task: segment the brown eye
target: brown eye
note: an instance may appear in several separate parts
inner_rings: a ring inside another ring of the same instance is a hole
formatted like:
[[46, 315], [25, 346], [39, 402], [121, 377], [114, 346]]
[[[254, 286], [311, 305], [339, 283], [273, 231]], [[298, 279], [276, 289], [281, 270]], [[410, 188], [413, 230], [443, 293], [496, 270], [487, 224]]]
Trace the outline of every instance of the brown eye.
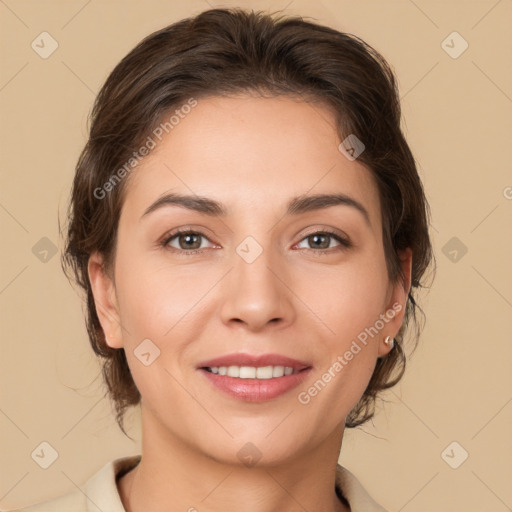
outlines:
[[324, 249], [329, 248], [331, 236], [323, 234], [314, 234], [307, 237], [308, 241], [308, 242], [313, 248], [317, 248]]
[[193, 253], [198, 252], [207, 246], [201, 244], [204, 240], [209, 241], [203, 233], [187, 230], [185, 231], [180, 231], [170, 234], [163, 243], [164, 246], [179, 252]]
[[[307, 247], [298, 247], [302, 248], [315, 250], [320, 248], [320, 252], [327, 252], [321, 250], [330, 249], [341, 246], [347, 248], [351, 246], [351, 243], [347, 240], [341, 237], [337, 234], [330, 232], [317, 232], [309, 235], [303, 239], [300, 243], [306, 241]], [[332, 243], [334, 240], [334, 244]]]
[[201, 244], [200, 239], [201, 235], [194, 234], [190, 233], [191, 234], [180, 234], [177, 238], [181, 249], [196, 249], [200, 248]]

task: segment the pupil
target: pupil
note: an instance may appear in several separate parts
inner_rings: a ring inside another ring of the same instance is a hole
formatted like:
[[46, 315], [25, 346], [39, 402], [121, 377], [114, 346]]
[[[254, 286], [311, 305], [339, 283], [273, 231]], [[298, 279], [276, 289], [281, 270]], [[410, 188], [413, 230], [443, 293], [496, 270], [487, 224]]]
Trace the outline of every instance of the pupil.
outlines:
[[[320, 235], [316, 234], [318, 235], [314, 235], [311, 237], [314, 241], [314, 244], [316, 244], [318, 248], [318, 246], [324, 247], [328, 247], [328, 243], [326, 246], [325, 241], [328, 238], [324, 235]], [[323, 238], [324, 240], [325, 238], [323, 245], [320, 241], [320, 244], [317, 244], [318, 240]]]
[[[191, 248], [190, 241], [193, 245], [194, 244], [194, 238], [196, 238], [197, 239], [198, 235], [194, 234], [188, 234], [186, 235], [182, 235], [185, 240], [185, 246], [186, 244], [187, 248]], [[196, 244], [197, 242], [197, 240], [195, 240]]]

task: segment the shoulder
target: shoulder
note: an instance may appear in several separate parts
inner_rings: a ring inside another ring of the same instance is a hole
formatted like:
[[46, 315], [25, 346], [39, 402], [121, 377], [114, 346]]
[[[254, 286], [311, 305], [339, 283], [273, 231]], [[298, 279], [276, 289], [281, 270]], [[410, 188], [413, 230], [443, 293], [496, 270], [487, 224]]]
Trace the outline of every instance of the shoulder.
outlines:
[[103, 512], [125, 512], [117, 487], [116, 478], [133, 468], [140, 460], [140, 455], [135, 455], [112, 460], [106, 464], [83, 484], [81, 487], [73, 491], [50, 500], [31, 505], [11, 512], [95, 512], [99, 510]]
[[86, 500], [82, 494], [77, 490], [54, 499], [25, 507], [21, 509], [17, 509], [10, 512], [61, 512], [68, 511], [85, 512], [88, 510]]
[[386, 510], [373, 499], [363, 486], [356, 476], [344, 467], [338, 464], [336, 475], [336, 488], [346, 499], [350, 505], [351, 512], [386, 512]]

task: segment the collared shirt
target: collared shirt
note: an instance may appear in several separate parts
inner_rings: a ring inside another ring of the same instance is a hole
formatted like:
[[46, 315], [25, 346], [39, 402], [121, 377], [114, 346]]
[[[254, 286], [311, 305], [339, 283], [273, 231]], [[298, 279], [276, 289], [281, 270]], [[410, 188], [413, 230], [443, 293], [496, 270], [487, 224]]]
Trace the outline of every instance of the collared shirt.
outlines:
[[[140, 462], [141, 454], [120, 458], [110, 461], [96, 473], [79, 489], [54, 499], [23, 508], [12, 512], [126, 512], [122, 503], [117, 486], [116, 479], [132, 469]], [[336, 491], [338, 496], [343, 496], [348, 503], [352, 512], [386, 512], [384, 508], [374, 501], [359, 481], [350, 471], [338, 464], [336, 475]]]

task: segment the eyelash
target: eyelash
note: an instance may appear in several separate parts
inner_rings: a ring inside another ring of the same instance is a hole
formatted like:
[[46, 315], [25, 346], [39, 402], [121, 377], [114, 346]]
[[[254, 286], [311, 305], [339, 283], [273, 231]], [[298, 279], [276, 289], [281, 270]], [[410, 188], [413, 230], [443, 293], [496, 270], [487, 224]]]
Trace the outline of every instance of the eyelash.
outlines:
[[[161, 243], [162, 247], [163, 247], [174, 252], [180, 253], [184, 255], [189, 256], [196, 254], [204, 250], [205, 249], [194, 249], [190, 250], [171, 248], [168, 247], [169, 242], [178, 236], [184, 234], [192, 234], [201, 236], [209, 240], [202, 232], [186, 229], [178, 229], [166, 236]], [[337, 240], [341, 245], [341, 249], [347, 249], [353, 246], [352, 242], [347, 239], [343, 238], [338, 234], [329, 230], [322, 230], [309, 233], [302, 238], [299, 243], [310, 236], [317, 235], [327, 235]], [[318, 255], [325, 255], [331, 254], [332, 249], [337, 249], [335, 248], [321, 249], [307, 248], [304, 250], [312, 251]]]

